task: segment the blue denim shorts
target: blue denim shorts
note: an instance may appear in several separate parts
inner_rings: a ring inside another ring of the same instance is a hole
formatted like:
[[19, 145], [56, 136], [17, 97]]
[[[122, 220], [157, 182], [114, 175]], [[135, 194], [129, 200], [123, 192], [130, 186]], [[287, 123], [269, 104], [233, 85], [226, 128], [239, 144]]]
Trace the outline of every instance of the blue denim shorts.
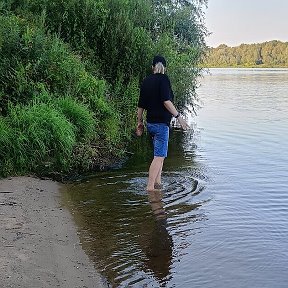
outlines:
[[151, 136], [152, 136], [154, 149], [154, 156], [163, 157], [167, 157], [168, 149], [169, 132], [169, 128], [166, 124], [162, 123], [147, 123], [147, 129]]

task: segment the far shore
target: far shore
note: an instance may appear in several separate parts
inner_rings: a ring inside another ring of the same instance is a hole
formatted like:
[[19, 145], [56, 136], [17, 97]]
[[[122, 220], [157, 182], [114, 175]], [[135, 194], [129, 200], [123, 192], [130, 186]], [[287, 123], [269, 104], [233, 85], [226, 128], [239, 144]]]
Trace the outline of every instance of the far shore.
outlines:
[[263, 66], [223, 66], [215, 67], [217, 66], [213, 66], [209, 67], [202, 67], [205, 69], [288, 69], [288, 67], [277, 67], [273, 66], [275, 67]]
[[66, 208], [62, 207], [60, 203], [60, 190], [61, 184], [50, 180], [43, 180], [31, 177], [14, 177], [0, 180], [0, 231], [1, 235], [0, 254], [0, 287], [43, 288], [53, 288], [57, 287], [66, 288], [80, 288], [106, 287], [105, 283], [100, 274], [95, 269], [92, 263], [82, 249], [75, 225], [72, 216]]

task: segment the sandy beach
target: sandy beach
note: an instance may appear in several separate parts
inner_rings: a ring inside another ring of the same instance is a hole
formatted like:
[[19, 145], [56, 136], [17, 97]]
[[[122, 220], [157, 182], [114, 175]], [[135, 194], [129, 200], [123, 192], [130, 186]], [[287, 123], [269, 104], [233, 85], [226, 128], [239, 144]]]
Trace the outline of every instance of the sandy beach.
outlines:
[[1, 235], [0, 250], [0, 287], [42, 288], [51, 287], [79, 288], [82, 287], [88, 288], [93, 287], [105, 287], [103, 280], [100, 275], [95, 269], [92, 263], [82, 249], [75, 225], [72, 216], [66, 208], [62, 207], [60, 201], [60, 184], [49, 180], [42, 180], [30, 177], [15, 177], [15, 178], [0, 179], [0, 231]]

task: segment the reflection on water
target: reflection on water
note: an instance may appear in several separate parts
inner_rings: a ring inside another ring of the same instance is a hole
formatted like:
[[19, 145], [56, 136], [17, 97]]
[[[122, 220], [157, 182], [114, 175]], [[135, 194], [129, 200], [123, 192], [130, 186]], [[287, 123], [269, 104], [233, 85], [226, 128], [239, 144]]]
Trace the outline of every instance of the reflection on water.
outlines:
[[254, 288], [286, 288], [288, 280], [287, 268], [288, 264], [288, 151], [287, 147], [288, 137], [288, 69], [213, 69], [211, 74], [201, 79], [202, 85], [198, 92], [204, 103], [204, 107], [194, 121], [193, 132], [183, 133], [173, 130], [169, 147], [169, 155], [164, 165], [163, 190], [148, 195], [145, 190], [149, 165], [152, 158], [152, 150], [147, 137], [135, 140], [130, 151], [134, 153], [120, 170], [103, 173], [67, 187], [67, 193], [64, 193], [65, 201], [73, 211], [80, 233], [82, 245], [112, 287], [147, 287]]
[[198, 233], [202, 228], [202, 224], [207, 218], [202, 207], [210, 198], [209, 194], [202, 193], [208, 180], [207, 176], [202, 172], [206, 169], [199, 163], [193, 163], [195, 145], [192, 134], [183, 136], [179, 131], [172, 133], [170, 145], [170, 154], [165, 165], [165, 170], [163, 174], [163, 189], [147, 193], [145, 189], [148, 176], [147, 172], [152, 155], [148, 137], [136, 140], [134, 149], [135, 153], [127, 162], [126, 166], [121, 170], [110, 172], [105, 172], [79, 183], [71, 184], [64, 195], [66, 204], [71, 208], [80, 231], [82, 245], [94, 261], [96, 266], [103, 274], [112, 287], [166, 287], [172, 278], [174, 266], [181, 258], [184, 249], [190, 245], [186, 236]]
[[154, 227], [152, 232], [147, 238], [143, 246], [146, 257], [147, 255], [147, 259], [145, 262], [145, 266], [153, 272], [156, 278], [161, 282], [161, 279], [165, 279], [170, 273], [170, 267], [172, 263], [172, 254], [173, 242], [172, 238], [167, 229], [167, 216], [164, 207], [163, 198], [163, 194], [161, 190], [156, 190], [148, 192], [148, 197], [151, 208], [156, 220], [154, 223]]
[[148, 192], [148, 197], [150, 205], [151, 205], [152, 211], [154, 214], [158, 222], [167, 222], [166, 220], [167, 218], [164, 207], [164, 204], [162, 200], [163, 198], [163, 192], [160, 190], [156, 190]]

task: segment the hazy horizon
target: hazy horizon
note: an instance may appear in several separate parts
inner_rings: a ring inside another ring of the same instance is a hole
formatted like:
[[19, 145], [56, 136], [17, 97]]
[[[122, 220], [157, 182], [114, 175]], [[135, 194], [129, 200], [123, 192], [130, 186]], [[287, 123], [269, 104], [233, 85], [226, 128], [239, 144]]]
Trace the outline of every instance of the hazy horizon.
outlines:
[[211, 46], [209, 47], [215, 48], [219, 47], [219, 46], [224, 44], [225, 45], [229, 47], [237, 47], [243, 44], [245, 45], [260, 44], [267, 42], [275, 41], [279, 41], [283, 43], [288, 43], [288, 41], [284, 41], [276, 39], [271, 39], [273, 40], [269, 40], [261, 42], [242, 43], [235, 45], [229, 45], [225, 43], [220, 43], [219, 45], [215, 46]]
[[230, 47], [235, 47], [244, 44], [250, 44], [267, 42], [275, 40], [283, 42], [288, 42], [288, 35], [287, 31], [288, 23], [288, 19], [286, 11], [288, 11], [288, 1], [284, 0], [274, 0], [273, 2], [266, 0], [243, 0], [239, 1], [233, 0], [208, 0], [208, 7], [206, 10], [206, 26], [211, 35], [206, 38], [207, 45], [211, 47], [217, 47], [222, 44], [224, 44]]

